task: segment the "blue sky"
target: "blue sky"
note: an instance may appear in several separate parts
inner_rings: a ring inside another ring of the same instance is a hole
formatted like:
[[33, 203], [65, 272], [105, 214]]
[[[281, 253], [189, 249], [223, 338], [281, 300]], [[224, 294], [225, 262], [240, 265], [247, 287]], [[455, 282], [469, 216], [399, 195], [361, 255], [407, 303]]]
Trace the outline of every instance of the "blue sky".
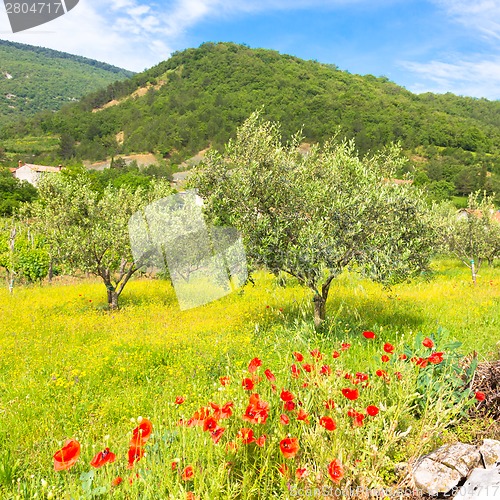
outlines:
[[5, 9], [0, 4], [0, 38], [19, 42], [48, 47], [93, 58], [139, 72], [167, 58], [171, 52], [197, 46], [206, 41], [232, 41], [333, 64], [352, 73], [383, 75], [414, 92], [451, 92], [462, 95], [500, 99], [500, 0], [233, 0], [160, 0], [152, 3], [139, 0], [80, 0], [79, 4], [64, 16], [39, 27], [12, 35]]

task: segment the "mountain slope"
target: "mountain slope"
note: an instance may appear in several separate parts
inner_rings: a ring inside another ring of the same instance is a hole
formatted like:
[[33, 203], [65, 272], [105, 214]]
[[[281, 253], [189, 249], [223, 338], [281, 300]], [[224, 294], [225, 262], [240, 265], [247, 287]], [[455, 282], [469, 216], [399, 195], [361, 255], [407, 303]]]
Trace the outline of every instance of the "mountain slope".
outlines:
[[0, 124], [26, 117], [43, 110], [59, 110], [63, 104], [80, 99], [84, 95], [103, 87], [117, 80], [121, 80], [132, 76], [132, 72], [93, 60], [49, 49], [0, 40]]
[[333, 65], [304, 60], [269, 50], [251, 48], [230, 43], [207, 43], [197, 48], [174, 53], [170, 59], [127, 80], [113, 83], [103, 90], [87, 95], [78, 103], [66, 106], [58, 113], [47, 113], [21, 126], [4, 128], [0, 134], [5, 138], [51, 134], [62, 137], [66, 147], [52, 153], [53, 160], [70, 158], [100, 160], [106, 157], [135, 152], [159, 153], [175, 164], [210, 145], [221, 148], [234, 133], [237, 126], [255, 110], [264, 106], [264, 118], [281, 121], [285, 139], [301, 128], [307, 142], [323, 141], [331, 137], [340, 129], [340, 135], [355, 139], [360, 153], [379, 148], [391, 141], [400, 141], [410, 157], [414, 159], [412, 169], [420, 173], [419, 183], [437, 183], [435, 192], [464, 195], [476, 188], [499, 191], [500, 167], [500, 101], [431, 94], [415, 95], [385, 78], [355, 75], [339, 70]]

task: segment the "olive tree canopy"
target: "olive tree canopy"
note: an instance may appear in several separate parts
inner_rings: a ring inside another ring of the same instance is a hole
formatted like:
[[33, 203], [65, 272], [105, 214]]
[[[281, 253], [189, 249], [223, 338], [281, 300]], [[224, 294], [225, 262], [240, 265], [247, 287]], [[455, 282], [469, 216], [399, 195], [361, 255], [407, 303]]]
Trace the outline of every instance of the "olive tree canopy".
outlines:
[[399, 184], [392, 181], [396, 170], [404, 160], [398, 147], [393, 145], [368, 157], [358, 158], [353, 142], [333, 140], [322, 145], [314, 145], [306, 155], [300, 152], [300, 136], [296, 135], [287, 143], [282, 142], [279, 124], [261, 120], [259, 113], [254, 113], [238, 130], [236, 138], [228, 143], [224, 153], [211, 150], [190, 181], [204, 200], [206, 213], [213, 224], [235, 227], [242, 235], [251, 266], [265, 266], [273, 273], [286, 272], [314, 291], [315, 321], [318, 325], [325, 317], [325, 306], [331, 283], [345, 268], [350, 267], [379, 282], [389, 285], [414, 277], [427, 269], [432, 248], [431, 217], [420, 191], [408, 183]]

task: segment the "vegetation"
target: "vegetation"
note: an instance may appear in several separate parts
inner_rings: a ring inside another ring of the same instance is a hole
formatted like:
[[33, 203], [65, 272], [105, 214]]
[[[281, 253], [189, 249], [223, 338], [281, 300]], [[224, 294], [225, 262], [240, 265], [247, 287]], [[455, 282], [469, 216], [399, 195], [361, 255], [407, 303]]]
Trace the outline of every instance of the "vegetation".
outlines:
[[[465, 196], [478, 189], [500, 193], [500, 103], [448, 94], [442, 96], [431, 94], [415, 95], [384, 78], [354, 75], [315, 61], [306, 61], [269, 50], [255, 49], [229, 43], [207, 43], [197, 48], [174, 53], [170, 59], [130, 79], [111, 84], [105, 89], [85, 96], [80, 102], [65, 106], [59, 113], [45, 113], [28, 122], [4, 128], [0, 136], [6, 140], [27, 135], [60, 136], [71, 148], [58, 152], [60, 161], [68, 162], [70, 154], [77, 159], [99, 160], [131, 152], [156, 152], [175, 165], [210, 145], [220, 150], [248, 116], [262, 105], [264, 119], [281, 122], [284, 136], [288, 139], [299, 129], [308, 143], [324, 142], [340, 128], [340, 135], [354, 139], [360, 154], [380, 149], [392, 141], [399, 141], [411, 160], [398, 175], [409, 173], [421, 185], [425, 185], [431, 199], [444, 199], [454, 195]], [[117, 142], [116, 134], [124, 132], [124, 143]], [[110, 101], [116, 104], [103, 109]]]
[[29, 219], [29, 226], [45, 238], [48, 251], [52, 260], [66, 267], [68, 271], [86, 271], [100, 277], [106, 287], [109, 307], [115, 310], [118, 306], [118, 299], [125, 286], [140, 265], [134, 262], [130, 247], [128, 225], [131, 216], [154, 201], [167, 195], [172, 192], [169, 184], [161, 181], [152, 184], [146, 188], [140, 187], [133, 189], [125, 185], [119, 188], [108, 185], [101, 194], [92, 188], [90, 176], [83, 174], [73, 177], [61, 174], [43, 177], [39, 183], [39, 198], [27, 208], [26, 214]]
[[314, 292], [315, 320], [318, 326], [325, 317], [325, 306], [332, 281], [347, 267], [353, 268], [378, 281], [389, 284], [406, 280], [427, 270], [433, 239], [431, 218], [418, 190], [408, 185], [397, 185], [390, 180], [403, 160], [395, 147], [361, 160], [355, 154], [353, 143], [333, 141], [314, 148], [305, 156], [299, 153], [300, 137], [295, 136], [289, 144], [282, 145], [279, 124], [262, 121], [256, 112], [238, 130], [236, 139], [229, 142], [223, 154], [211, 150], [192, 181], [206, 203], [206, 211], [211, 221], [216, 224], [234, 227], [242, 234], [246, 251], [254, 266], [264, 266], [274, 273], [284, 272], [293, 276]]
[[[439, 326], [464, 343], [459, 353], [478, 351], [481, 359], [495, 349], [500, 307], [500, 270], [487, 268], [474, 288], [466, 271], [454, 261], [438, 261], [433, 266], [437, 278], [432, 282], [396, 285], [390, 294], [357, 274], [344, 273], [332, 284], [325, 332], [319, 336], [311, 326], [310, 295], [292, 278], [285, 288], [265, 272], [255, 275], [255, 286], [249, 284], [241, 294], [233, 294], [202, 308], [179, 312], [171, 285], [159, 280], [133, 279], [123, 293], [121, 311], [107, 312], [100, 284], [89, 280], [65, 280], [51, 286], [17, 288], [10, 297], [6, 289], [0, 290], [0, 343], [1, 443], [0, 490], [3, 497], [33, 498], [42, 496], [85, 498], [89, 490], [114, 491], [118, 497], [156, 499], [159, 491], [164, 497], [183, 498], [190, 489], [199, 498], [251, 498], [290, 497], [287, 482], [294, 488], [335, 487], [327, 467], [336, 458], [343, 464], [344, 477], [338, 487], [358, 486], [373, 487], [395, 483], [394, 464], [428, 451], [467, 432], [455, 424], [459, 408], [466, 408], [474, 396], [462, 390], [460, 407], [447, 406], [455, 397], [449, 374], [457, 352]], [[180, 418], [186, 421], [210, 401], [219, 405], [233, 401], [233, 416], [218, 423], [226, 429], [217, 445], [202, 427], [177, 426]], [[144, 447], [146, 453], [131, 470], [127, 470], [129, 446], [139, 415], [152, 421], [153, 433]], [[81, 443], [80, 457], [70, 471], [54, 472], [52, 457], [68, 437]], [[417, 408], [412, 399], [421, 373], [432, 374], [431, 387], [441, 392], [437, 403]], [[242, 421], [252, 393], [271, 405], [265, 425]], [[428, 359], [431, 352], [445, 352], [442, 366], [429, 363], [424, 369], [397, 358], [403, 352]], [[295, 458], [284, 458], [279, 443], [288, 435], [299, 438], [300, 451]], [[107, 446], [117, 459], [92, 473], [89, 461]], [[237, 433], [243, 428], [253, 429], [255, 438], [267, 435], [263, 448], [254, 443], [244, 445]], [[304, 405], [291, 411], [283, 411], [282, 388], [290, 391]], [[372, 387], [363, 388], [342, 377], [346, 374], [367, 373]], [[486, 419], [467, 424], [469, 440], [492, 423]], [[255, 375], [262, 379], [252, 391], [244, 391], [241, 380]], [[246, 370], [252, 357], [262, 359], [263, 365], [254, 375]], [[350, 408], [365, 415], [362, 426], [353, 427], [356, 418], [347, 416]], [[318, 420], [330, 415], [338, 429], [329, 432]], [[343, 388], [359, 389], [359, 399], [350, 401], [342, 393]], [[181, 475], [190, 464], [195, 469], [192, 481], [184, 481]], [[276, 393], [264, 374], [265, 368], [275, 375]], [[436, 343], [432, 350], [421, 345], [426, 335]], [[291, 364], [301, 367], [299, 378], [291, 378]], [[291, 478], [283, 478], [277, 469], [285, 463]], [[308, 414], [309, 423], [297, 419], [299, 408]], [[366, 413], [369, 404], [380, 409], [375, 417]], [[306, 468], [307, 475], [298, 481], [295, 469]], [[325, 408], [322, 400], [334, 399], [335, 409]], [[315, 348], [324, 355], [321, 361], [310, 354]], [[384, 351], [385, 343], [394, 345], [394, 355]], [[230, 385], [221, 386], [220, 377], [230, 376]], [[321, 374], [322, 365], [330, 365], [331, 375]], [[390, 381], [376, 375], [376, 370], [385, 370]], [[365, 339], [363, 331], [373, 331], [377, 338]], [[281, 413], [289, 417], [289, 425], [280, 424]], [[303, 353], [304, 361], [298, 362], [293, 352]], [[123, 484], [111, 486], [117, 477], [123, 478]], [[314, 372], [303, 371], [306, 363], [314, 367]], [[390, 362], [382, 362], [381, 355], [390, 356]], [[182, 404], [175, 404], [177, 397], [185, 399]]]
[[59, 109], [65, 104], [72, 101], [76, 101], [85, 95], [118, 80], [122, 80], [132, 76], [132, 72], [93, 60], [49, 49], [0, 40], [0, 123], [15, 123], [17, 127], [21, 120], [44, 110], [52, 112]]
[[9, 170], [0, 168], [0, 216], [8, 216], [13, 214], [15, 210], [19, 208], [23, 202], [29, 202], [35, 199], [37, 194], [36, 188], [25, 181], [20, 181], [13, 177], [12, 173]]
[[476, 192], [469, 195], [467, 207], [458, 214], [455, 209], [449, 210], [438, 223], [441, 228], [438, 232], [441, 237], [444, 250], [460, 259], [463, 263], [471, 269], [472, 280], [476, 285], [476, 277], [483, 262], [487, 261], [492, 266], [495, 259], [500, 258], [500, 220], [497, 216], [495, 207], [490, 197], [486, 196], [485, 193]]
[[[319, 63], [226, 43], [186, 50], [146, 72], [85, 97], [81, 102], [2, 128], [0, 159], [6, 167], [15, 160], [15, 147], [36, 160], [63, 160], [69, 168], [41, 179], [38, 192], [5, 175], [0, 194], [13, 218], [0, 220], [0, 269], [8, 284], [0, 290], [0, 494], [1, 498], [96, 498], [110, 495], [128, 499], [187, 498], [261, 499], [318, 496], [369, 499], [369, 489], [402, 485], [395, 468], [456, 437], [470, 441], [491, 429], [491, 418], [470, 419], [468, 410], [494, 400], [494, 394], [473, 393], [469, 384], [478, 359], [497, 357], [500, 308], [499, 233], [492, 192], [499, 178], [500, 139], [498, 103], [452, 96], [415, 96], [383, 78], [353, 76]], [[173, 200], [174, 222], [166, 231], [159, 223], [167, 203], [156, 211], [144, 208], [173, 191], [166, 179], [183, 156], [212, 145], [192, 181], [204, 198], [209, 222], [216, 226], [206, 247], [226, 250], [225, 275], [235, 270], [229, 245], [240, 230], [254, 278], [243, 288], [217, 301], [185, 311], [169, 280], [146, 274], [142, 264], [148, 256], [167, 258], [179, 225], [187, 228], [174, 243], [181, 249], [178, 272], [188, 284], [193, 269], [205, 268], [206, 251], [198, 241], [199, 224], [186, 224], [198, 210], [183, 212], [185, 196]], [[438, 250], [466, 260], [490, 260], [472, 284], [465, 269], [443, 257], [431, 263], [431, 240], [440, 237]], [[166, 164], [141, 170], [119, 156], [134, 150], [163, 154]], [[138, 239], [147, 246], [133, 259], [128, 227], [136, 213], [141, 224]], [[85, 171], [81, 160], [112, 157], [112, 168], [101, 173]], [[425, 205], [455, 196], [462, 200], [472, 192], [462, 219], [446, 204]], [[54, 263], [58, 275], [49, 285], [42, 281]], [[393, 140], [399, 140], [411, 160], [405, 162]], [[413, 179], [413, 184], [393, 181], [396, 176]], [[237, 131], [222, 154], [216, 152]], [[264, 111], [244, 118], [264, 103]]]

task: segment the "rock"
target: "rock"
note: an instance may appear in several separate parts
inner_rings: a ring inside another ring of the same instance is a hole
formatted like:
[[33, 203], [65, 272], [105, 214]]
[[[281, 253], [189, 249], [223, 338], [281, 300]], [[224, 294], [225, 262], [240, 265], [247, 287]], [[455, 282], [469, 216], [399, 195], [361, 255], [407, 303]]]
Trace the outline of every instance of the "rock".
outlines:
[[445, 445], [441, 447], [427, 456], [430, 459], [440, 463], [456, 470], [462, 477], [466, 477], [470, 471], [481, 464], [481, 456], [476, 446], [462, 443], [458, 443], [450, 445]]
[[413, 470], [413, 478], [416, 486], [429, 495], [436, 495], [440, 493], [447, 493], [457, 486], [460, 481], [469, 474], [470, 471], [481, 464], [481, 456], [476, 446], [460, 443], [450, 445], [445, 445], [433, 452], [423, 457], [416, 465]]
[[490, 500], [495, 499], [500, 499], [500, 468], [481, 469], [477, 469], [473, 470], [469, 478], [459, 491], [455, 498], [462, 500], [469, 500], [486, 499]]
[[479, 451], [483, 459], [484, 465], [486, 469], [492, 468], [496, 466], [500, 465], [500, 441], [489, 439], [484, 439], [483, 443], [479, 449]]
[[439, 493], [445, 493], [455, 488], [462, 478], [461, 474], [454, 469], [428, 458], [424, 457], [417, 465], [413, 472], [413, 477], [416, 487], [422, 490], [429, 495], [436, 495]]

